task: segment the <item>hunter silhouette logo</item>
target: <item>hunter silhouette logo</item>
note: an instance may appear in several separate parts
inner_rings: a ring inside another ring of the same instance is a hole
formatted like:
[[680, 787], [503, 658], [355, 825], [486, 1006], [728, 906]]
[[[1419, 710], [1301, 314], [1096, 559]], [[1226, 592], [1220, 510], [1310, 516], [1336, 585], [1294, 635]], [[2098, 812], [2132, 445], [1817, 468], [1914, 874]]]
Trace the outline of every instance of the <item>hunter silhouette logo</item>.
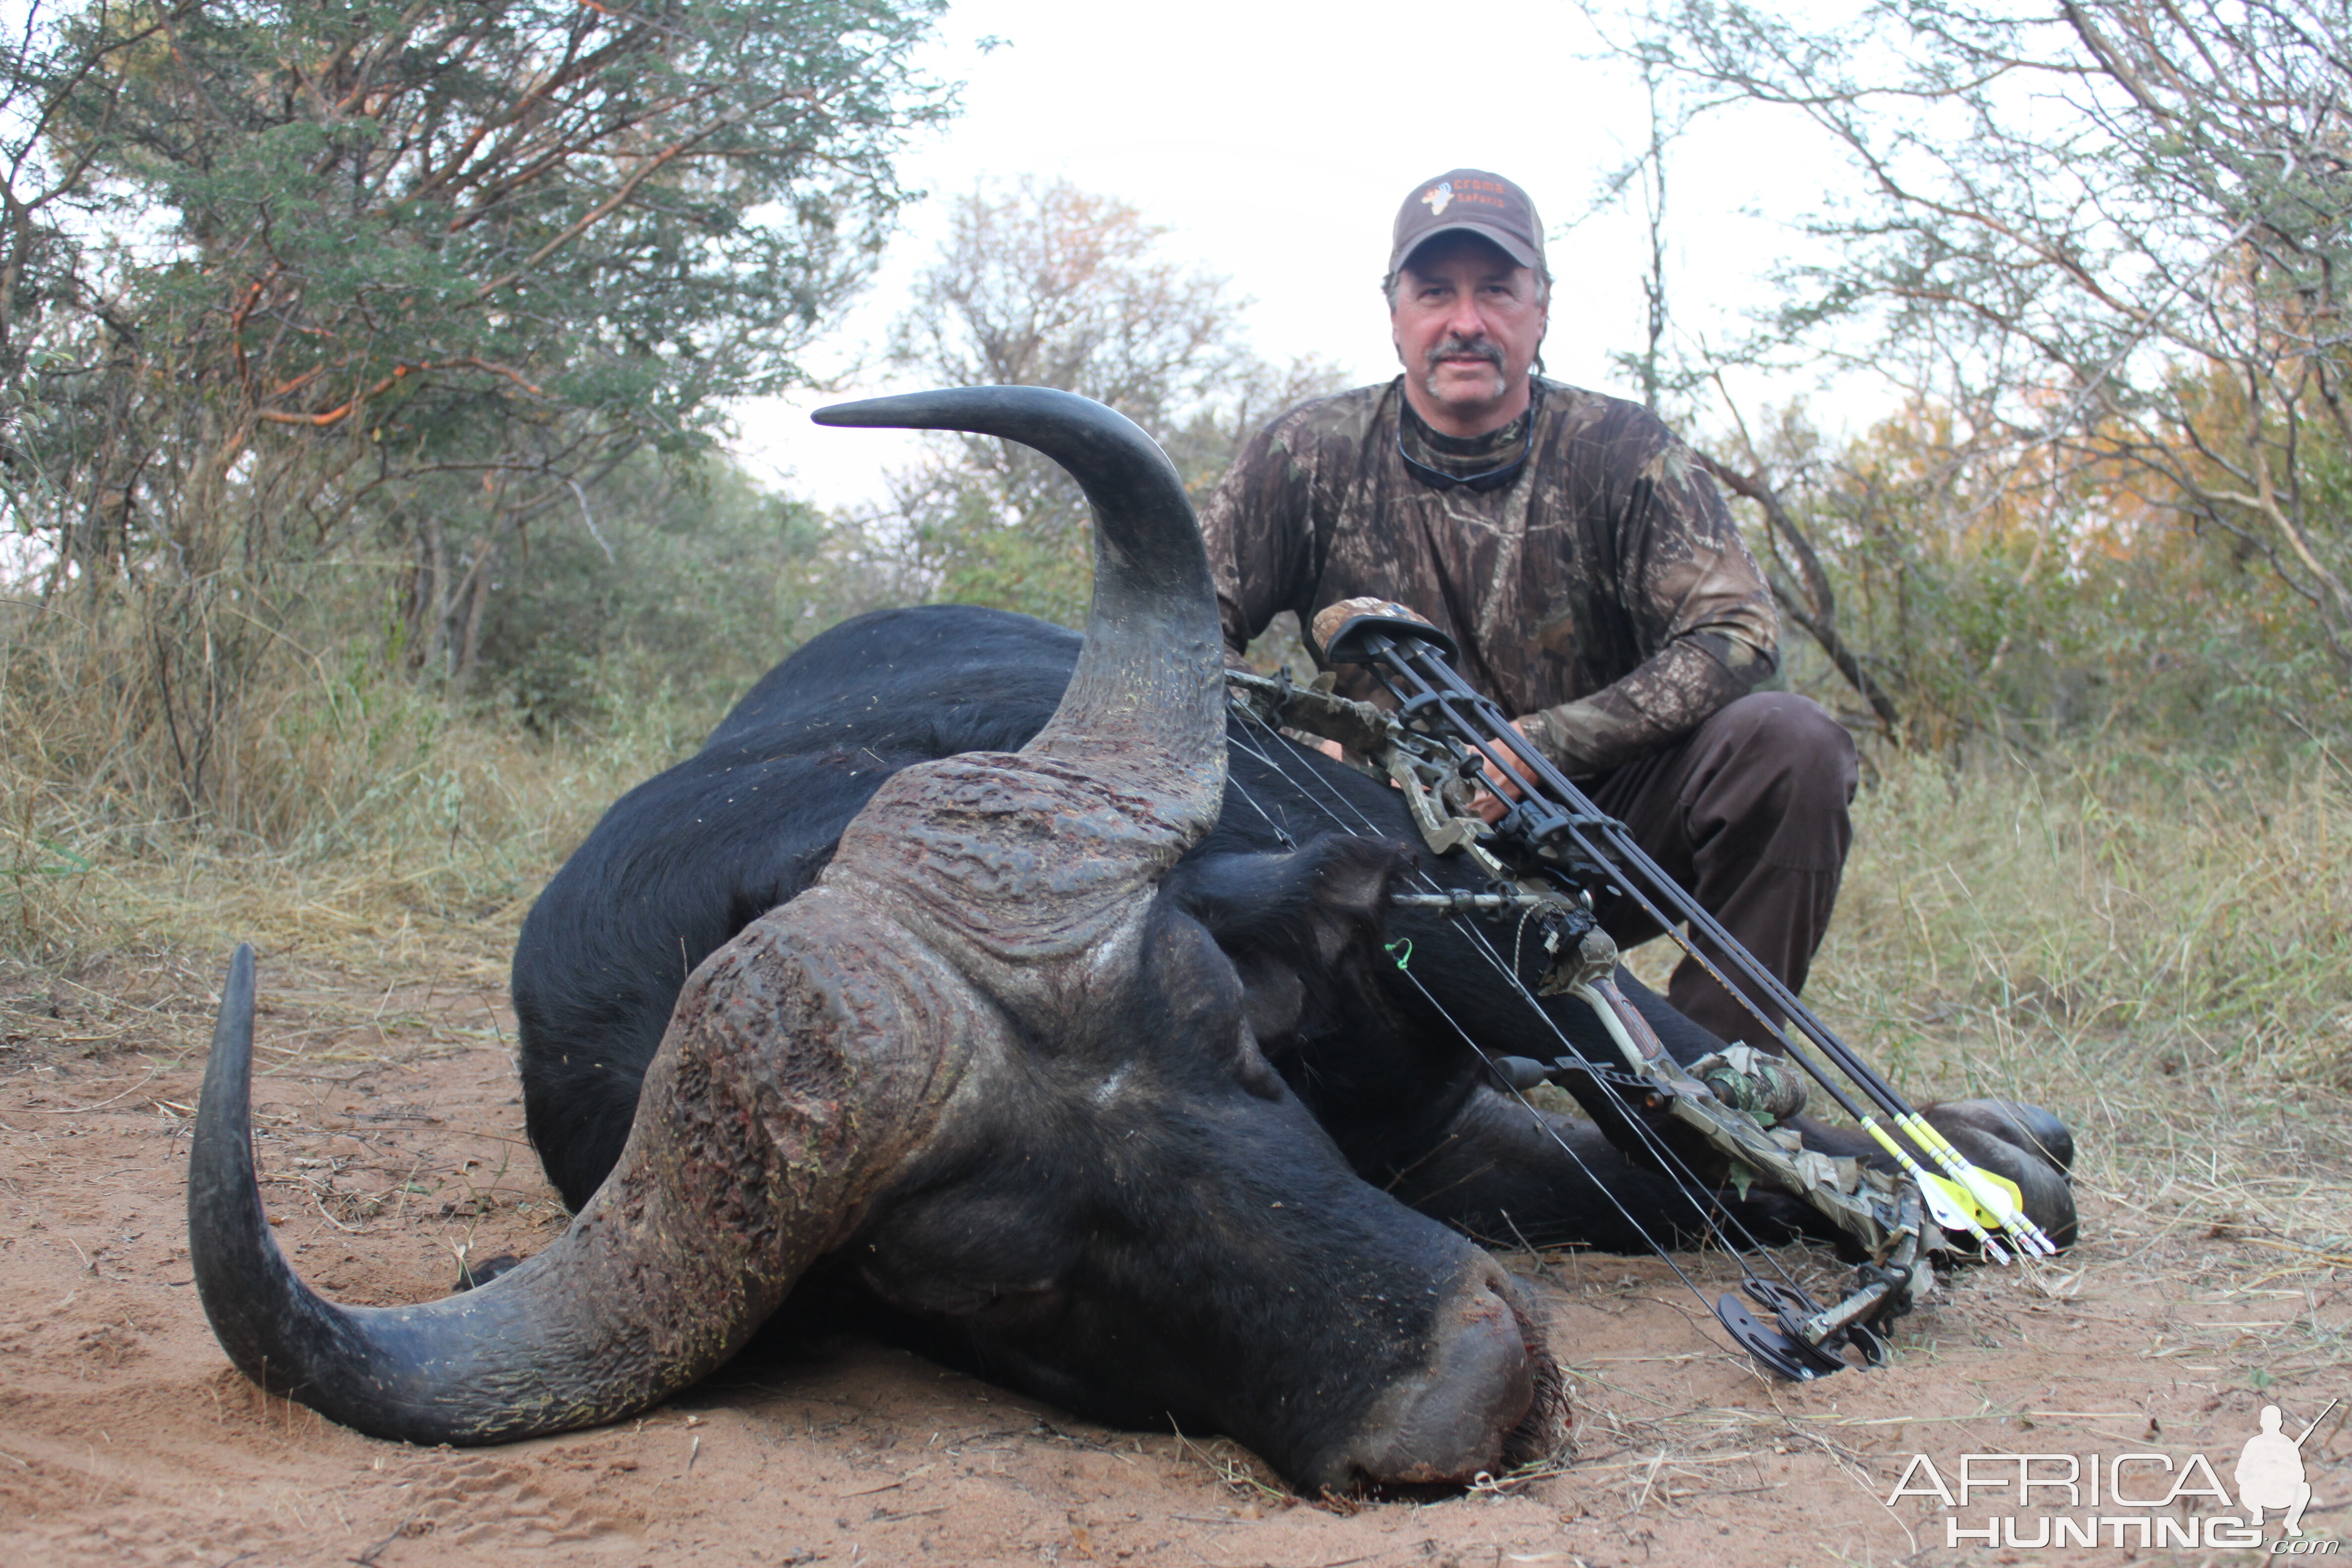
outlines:
[[1425, 193], [1422, 199], [1430, 208], [1433, 216], [1440, 216], [1454, 198], [1454, 193], [1451, 182], [1442, 182]]
[[2259, 1529], [2265, 1510], [2284, 1510], [2284, 1529], [2287, 1536], [2301, 1536], [2300, 1520], [2312, 1500], [2312, 1489], [2305, 1473], [2301, 1447], [2337, 1402], [2332, 1400], [2326, 1409], [2306, 1426], [2301, 1437], [2288, 1440], [2282, 1430], [2282, 1412], [2276, 1405], [2264, 1405], [2260, 1415], [2260, 1431], [2245, 1444], [2234, 1470], [2240, 1506], [2247, 1511], [2249, 1524]]

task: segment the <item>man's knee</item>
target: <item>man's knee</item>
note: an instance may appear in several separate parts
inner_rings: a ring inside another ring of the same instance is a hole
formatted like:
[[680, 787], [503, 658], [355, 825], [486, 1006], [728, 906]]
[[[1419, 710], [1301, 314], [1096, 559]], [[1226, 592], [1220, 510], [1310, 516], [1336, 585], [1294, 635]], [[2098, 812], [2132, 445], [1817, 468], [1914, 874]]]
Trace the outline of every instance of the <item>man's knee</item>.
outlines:
[[1843, 867], [1853, 837], [1849, 808], [1858, 783], [1858, 763], [1853, 739], [1820, 705], [1794, 694], [1769, 691], [1740, 698], [1712, 717], [1693, 739], [1695, 755], [1681, 795], [1696, 837], [1711, 842], [1714, 853], [1778, 868], [1836, 874]]
[[1759, 776], [1785, 779], [1796, 795], [1843, 807], [1853, 800], [1858, 782], [1858, 758], [1851, 733], [1817, 702], [1797, 694], [1777, 691], [1750, 694], [1734, 700], [1709, 721], [1709, 727], [1720, 726], [1721, 742], [1736, 753], [1735, 768]]

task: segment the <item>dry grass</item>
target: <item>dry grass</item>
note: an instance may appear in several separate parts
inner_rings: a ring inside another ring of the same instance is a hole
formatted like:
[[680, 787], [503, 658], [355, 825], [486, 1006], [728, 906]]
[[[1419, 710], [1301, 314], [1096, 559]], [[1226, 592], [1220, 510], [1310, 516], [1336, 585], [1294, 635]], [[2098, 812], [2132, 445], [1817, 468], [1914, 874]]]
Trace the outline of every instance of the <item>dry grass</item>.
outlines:
[[[2352, 1203], [2351, 1135], [2337, 1112], [2352, 1064], [2352, 782], [2332, 758], [2285, 773], [2224, 767], [2181, 771], [2119, 747], [2056, 767], [1984, 763], [1957, 774], [1933, 761], [1882, 755], [1856, 805], [1857, 837], [1835, 922], [1807, 993], [1822, 1016], [1914, 1100], [1992, 1094], [2047, 1104], [2075, 1129], [2083, 1149], [2078, 1175], [2152, 1249], [2179, 1236], [2240, 1237], [2292, 1270], [2352, 1266], [2352, 1228], [2337, 1219]], [[1660, 982], [1676, 955], [1661, 942], [1636, 955], [1636, 970]]]
[[677, 704], [632, 707], [617, 727], [546, 741], [451, 705], [404, 680], [304, 656], [280, 659], [268, 687], [251, 689], [219, 731], [204, 809], [191, 810], [157, 736], [119, 705], [92, 698], [111, 661], [68, 637], [11, 642], [0, 637], [0, 953], [41, 973], [71, 976], [98, 963], [149, 962], [193, 946], [214, 966], [239, 939], [280, 956], [298, 953], [388, 979], [421, 972], [501, 974], [517, 924], [541, 885], [616, 795], [693, 748], [712, 715]]
[[1813, 1001], [1867, 1056], [1917, 1096], [1997, 1093], [2046, 1103], [2074, 1126], [2084, 1149], [2078, 1177], [2151, 1261], [2181, 1239], [2234, 1239], [2275, 1261], [2277, 1277], [2326, 1275], [2350, 1258], [2341, 1218], [2352, 1198], [2340, 1090], [2352, 1058], [2352, 786], [2331, 758], [2284, 774], [2247, 771], [2175, 772], [2120, 751], [2060, 770], [1990, 767], [1959, 775], [1905, 759], [1887, 764], [1861, 804], [1857, 845], [1837, 923], [1817, 968]]
[[2352, 1058], [2352, 784], [2329, 759], [2284, 775], [2248, 770], [2173, 773], [2118, 752], [2058, 771], [1986, 767], [1956, 776], [1933, 764], [1896, 758], [1860, 803], [1858, 842], [1836, 928], [1821, 964], [1822, 994], [1879, 1055], [1943, 1060], [1935, 1045], [1965, 1038], [1993, 1060], [2087, 1057], [2105, 1074], [2138, 1063], [2168, 1074], [2206, 1065], [2256, 1079], [2335, 1074]]

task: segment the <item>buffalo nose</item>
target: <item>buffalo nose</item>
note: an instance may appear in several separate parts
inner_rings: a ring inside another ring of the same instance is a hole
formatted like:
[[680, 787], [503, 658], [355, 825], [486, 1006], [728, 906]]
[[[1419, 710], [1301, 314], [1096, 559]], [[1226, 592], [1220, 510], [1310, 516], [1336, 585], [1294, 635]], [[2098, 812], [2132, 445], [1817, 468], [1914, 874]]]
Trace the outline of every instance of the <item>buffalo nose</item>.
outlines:
[[1389, 1390], [1362, 1428], [1344, 1447], [1343, 1466], [1356, 1472], [1330, 1485], [1361, 1481], [1375, 1484], [1468, 1483], [1481, 1471], [1498, 1469], [1507, 1438], [1528, 1415], [1537, 1393], [1522, 1327], [1495, 1279], [1481, 1270], [1460, 1288], [1440, 1314], [1433, 1354], [1425, 1371]]

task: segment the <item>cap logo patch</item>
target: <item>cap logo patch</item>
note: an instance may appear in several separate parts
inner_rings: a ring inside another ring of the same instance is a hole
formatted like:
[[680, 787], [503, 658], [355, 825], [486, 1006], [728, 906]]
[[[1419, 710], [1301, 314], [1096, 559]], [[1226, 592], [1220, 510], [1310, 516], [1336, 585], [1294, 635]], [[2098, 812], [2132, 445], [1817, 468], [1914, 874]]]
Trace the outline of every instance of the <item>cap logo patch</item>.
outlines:
[[1430, 207], [1433, 216], [1440, 216], [1455, 195], [1451, 182], [1442, 182], [1424, 194], [1421, 199]]

